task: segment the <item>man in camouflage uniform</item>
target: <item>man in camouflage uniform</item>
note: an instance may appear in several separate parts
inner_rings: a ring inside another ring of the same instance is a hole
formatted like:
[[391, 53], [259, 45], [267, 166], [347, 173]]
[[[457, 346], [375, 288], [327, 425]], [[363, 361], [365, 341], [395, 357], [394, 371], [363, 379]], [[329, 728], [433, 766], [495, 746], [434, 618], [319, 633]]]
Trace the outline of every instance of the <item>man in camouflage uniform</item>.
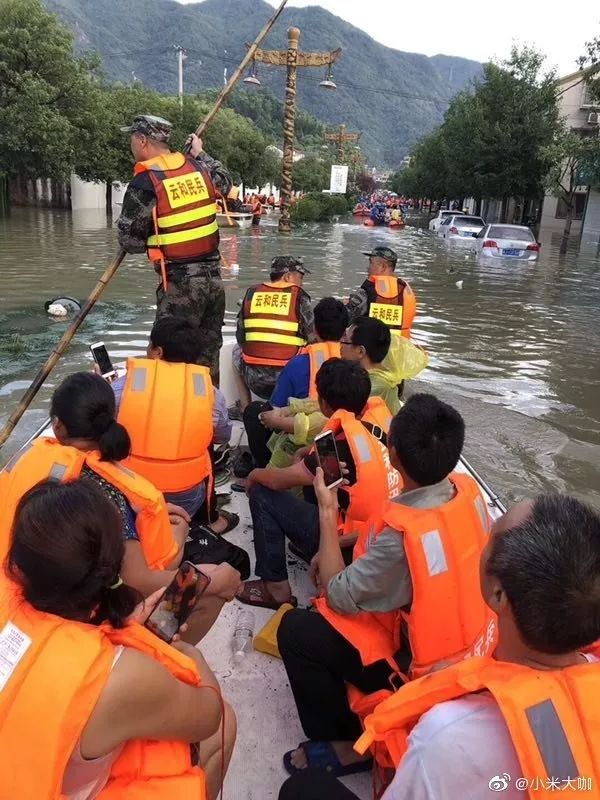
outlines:
[[[236, 336], [238, 344], [233, 350], [233, 362], [234, 370], [242, 381], [237, 383], [240, 391], [240, 405], [242, 412], [250, 401], [250, 395], [248, 389], [263, 400], [268, 400], [273, 391], [282, 367], [247, 364], [243, 361], [241, 346], [244, 341], [244, 301], [238, 314]], [[277, 281], [288, 280], [301, 286], [305, 274], [310, 271], [303, 266], [303, 259], [291, 256], [277, 256], [272, 261], [270, 271], [270, 281]], [[310, 297], [302, 288], [299, 295], [298, 312], [298, 337], [311, 343], [315, 340], [314, 323], [314, 315]], [[257, 287], [251, 287], [247, 293], [251, 292]]]
[[[210, 367], [214, 379], [218, 380], [220, 350], [222, 346], [222, 331], [225, 309], [225, 295], [220, 273], [220, 255], [217, 247], [213, 252], [191, 261], [168, 261], [166, 265], [168, 283], [166, 291], [161, 282], [157, 289], [157, 317], [168, 315], [188, 317], [201, 327], [203, 337], [203, 355], [200, 360], [202, 364]], [[148, 239], [155, 233], [153, 214], [156, 204], [156, 194], [148, 173], [144, 171], [134, 177], [129, 185], [123, 201], [122, 212], [118, 222], [118, 236], [121, 247], [128, 253], [142, 253], [146, 251]], [[144, 115], [136, 117], [132, 125], [121, 130], [131, 134], [131, 147], [136, 163], [171, 153], [168, 144], [173, 125], [162, 118]], [[228, 194], [232, 184], [230, 175], [223, 165], [204, 152], [202, 140], [193, 134], [190, 138], [190, 155], [205, 169], [216, 190], [224, 196]]]

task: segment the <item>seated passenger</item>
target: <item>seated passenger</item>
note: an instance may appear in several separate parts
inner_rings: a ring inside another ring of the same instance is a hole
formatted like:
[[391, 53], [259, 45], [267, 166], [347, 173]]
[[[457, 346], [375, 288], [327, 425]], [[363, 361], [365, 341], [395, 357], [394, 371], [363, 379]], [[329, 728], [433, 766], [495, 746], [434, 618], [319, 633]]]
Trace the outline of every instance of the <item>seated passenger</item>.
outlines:
[[308, 345], [289, 361], [280, 373], [272, 395], [268, 403], [257, 401], [250, 404], [244, 412], [244, 423], [255, 466], [266, 467], [271, 457], [271, 450], [266, 446], [271, 434], [271, 430], [293, 432], [293, 419], [286, 420], [279, 410], [287, 407], [291, 398], [305, 399], [310, 396], [316, 400], [316, 374], [323, 363], [331, 357], [340, 357], [340, 340], [348, 323], [348, 313], [344, 304], [333, 297], [326, 297], [317, 303], [314, 310], [314, 328], [317, 342]]
[[159, 797], [186, 800], [216, 800], [234, 746], [236, 722], [231, 707], [222, 705], [218, 683], [199, 650], [178, 640], [171, 647], [140, 625], [154, 606], [144, 609], [140, 595], [119, 576], [125, 553], [121, 518], [113, 502], [91, 481], [84, 479], [62, 485], [51, 480], [37, 485], [22, 498], [17, 509], [5, 573], [0, 579], [0, 627], [2, 643], [2, 690], [0, 694], [0, 742], [4, 763], [1, 796], [5, 798], [64, 798], [68, 800]]
[[239, 517], [225, 513], [220, 519], [214, 498], [214, 483], [211, 459], [213, 444], [228, 443], [231, 433], [225, 397], [212, 383], [209, 368], [196, 365], [202, 349], [202, 332], [189, 319], [178, 317], [160, 317], [152, 328], [146, 359], [130, 358], [127, 363], [127, 375], [119, 378], [111, 384], [115, 393], [119, 422], [125, 426], [131, 439], [131, 454], [124, 464], [149, 480], [164, 494], [166, 500], [183, 508], [192, 517], [203, 507], [202, 521], [210, 522], [213, 532], [221, 534], [233, 529], [239, 523]]
[[368, 694], [390, 687], [390, 675], [409, 672], [412, 677], [464, 657], [494, 623], [486, 608], [479, 587], [479, 557], [488, 537], [488, 516], [477, 483], [468, 475], [452, 472], [460, 456], [464, 439], [464, 422], [456, 410], [430, 395], [413, 395], [394, 419], [389, 434], [390, 459], [403, 478], [404, 490], [382, 513], [378, 508], [355, 547], [353, 564], [345, 568], [337, 532], [337, 505], [335, 495], [325, 488], [321, 475], [316, 481], [319, 503], [320, 543], [312, 568], [325, 594], [314, 602], [319, 614], [303, 610], [292, 611], [283, 618], [278, 635], [279, 646], [298, 708], [299, 719], [309, 740], [284, 759], [290, 772], [312, 765], [318, 753], [325, 753], [333, 772], [359, 771], [369, 766], [353, 752], [353, 743], [362, 730], [359, 718], [351, 709], [347, 695], [347, 683]]
[[[4, 557], [10, 547], [9, 534], [17, 505], [25, 493], [41, 480], [55, 478], [64, 482], [75, 480], [81, 476], [89, 478], [112, 500], [119, 510], [126, 553], [120, 571], [124, 579], [145, 597], [169, 584], [182, 559], [190, 521], [189, 515], [182, 509], [165, 501], [161, 492], [146, 479], [120, 464], [130, 453], [130, 440], [126, 429], [115, 420], [115, 399], [112, 389], [100, 376], [89, 373], [76, 373], [65, 379], [52, 396], [50, 414], [55, 438], [38, 438], [24, 454], [8, 464], [0, 474], [0, 558]], [[239, 573], [227, 564], [201, 566], [211, 577], [211, 585], [201, 600], [201, 607], [190, 627], [189, 636], [198, 642], [213, 624], [226, 600], [232, 599], [239, 585]]]
[[236, 336], [238, 345], [233, 352], [233, 366], [240, 398], [240, 408], [242, 413], [251, 400], [250, 391], [265, 401], [271, 396], [280, 372], [290, 359], [304, 346], [313, 339], [314, 333], [313, 313], [309, 296], [302, 288], [304, 277], [309, 271], [303, 264], [302, 259], [289, 256], [278, 256], [271, 262], [270, 281], [248, 288], [238, 315]]
[[342, 357], [349, 360], [358, 361], [369, 373], [372, 387], [371, 396], [381, 397], [394, 416], [401, 407], [399, 396], [400, 388], [407, 379], [414, 377], [425, 368], [429, 359], [424, 351], [379, 320], [371, 317], [358, 317], [348, 329], [342, 340]]
[[492, 657], [472, 659], [407, 685], [385, 702], [366, 721], [366, 736], [360, 744], [361, 750], [372, 741], [389, 751], [398, 770], [385, 800], [411, 800], [421, 796], [434, 800], [453, 800], [464, 795], [464, 786], [473, 798], [492, 796], [490, 788], [509, 800], [522, 800], [530, 787], [530, 797], [549, 797], [554, 791], [583, 798], [597, 796], [599, 783], [600, 741], [596, 733], [600, 725], [600, 714], [596, 692], [600, 676], [600, 515], [574, 498], [551, 494], [515, 506], [494, 525], [492, 537], [481, 559], [482, 590], [487, 603], [498, 619], [499, 640]]
[[[398, 490], [400, 477], [389, 463], [386, 449], [373, 432], [377, 428], [386, 433], [392, 416], [382, 402], [369, 400], [370, 384], [368, 374], [357, 364], [339, 359], [329, 359], [318, 371], [316, 381], [321, 411], [328, 420], [326, 427], [334, 432], [338, 453], [347, 470], [347, 485], [340, 488], [338, 493], [340, 508], [337, 524], [347, 548], [354, 544], [367, 519], [383, 506], [389, 496]], [[286, 566], [286, 537], [307, 557], [311, 558], [317, 551], [319, 543], [319, 512], [315, 504], [296, 498], [285, 490], [297, 487], [308, 487], [312, 485], [318, 462], [315, 453], [311, 452], [292, 466], [282, 469], [255, 469], [249, 474], [247, 487], [254, 528], [254, 542], [256, 554], [256, 573], [261, 580], [247, 581], [238, 596], [241, 602], [268, 608], [278, 608], [282, 603], [293, 602]]]

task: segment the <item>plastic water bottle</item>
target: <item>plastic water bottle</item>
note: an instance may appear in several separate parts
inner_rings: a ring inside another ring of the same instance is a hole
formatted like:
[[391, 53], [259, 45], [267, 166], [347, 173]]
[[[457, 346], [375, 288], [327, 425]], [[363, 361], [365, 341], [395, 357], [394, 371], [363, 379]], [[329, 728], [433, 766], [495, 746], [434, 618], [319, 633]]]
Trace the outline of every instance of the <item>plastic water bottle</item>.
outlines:
[[234, 660], [235, 664], [240, 664], [245, 658], [247, 652], [249, 651], [254, 633], [255, 619], [253, 612], [249, 610], [242, 610], [238, 615], [232, 641], [232, 645]]

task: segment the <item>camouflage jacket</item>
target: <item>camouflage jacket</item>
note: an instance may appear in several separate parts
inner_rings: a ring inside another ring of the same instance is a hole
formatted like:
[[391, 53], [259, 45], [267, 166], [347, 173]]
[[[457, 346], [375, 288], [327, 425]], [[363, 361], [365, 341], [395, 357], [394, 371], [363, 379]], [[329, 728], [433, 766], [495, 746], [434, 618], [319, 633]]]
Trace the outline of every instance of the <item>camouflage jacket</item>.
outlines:
[[[147, 173], [143, 172], [133, 178], [129, 184], [124, 197], [121, 214], [117, 223], [119, 244], [128, 253], [142, 253], [146, 251], [146, 241], [154, 232], [152, 217], [152, 211], [156, 204], [155, 194], [150, 178]], [[232, 185], [231, 178], [226, 168], [203, 151], [196, 159], [207, 169], [217, 190], [226, 197]], [[215, 253], [205, 257], [202, 261], [217, 261], [219, 257], [217, 250]]]

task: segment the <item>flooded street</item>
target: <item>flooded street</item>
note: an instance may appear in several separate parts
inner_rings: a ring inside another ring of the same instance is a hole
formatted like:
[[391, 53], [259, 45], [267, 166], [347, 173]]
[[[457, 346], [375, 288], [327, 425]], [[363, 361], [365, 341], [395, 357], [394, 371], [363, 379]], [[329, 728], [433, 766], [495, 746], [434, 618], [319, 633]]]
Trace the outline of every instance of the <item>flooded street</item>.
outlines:
[[[332, 226], [306, 226], [287, 238], [278, 236], [275, 221], [267, 218], [259, 229], [222, 234], [222, 248], [229, 262], [241, 264], [238, 276], [223, 270], [227, 294], [228, 328], [232, 335], [237, 303], [246, 287], [262, 279], [273, 256], [283, 253], [301, 254], [312, 271], [304, 286], [315, 300], [326, 294], [345, 296], [364, 280], [368, 260], [360, 254], [377, 244], [387, 244], [399, 252], [398, 273], [411, 282], [419, 305], [414, 337], [428, 348], [432, 363], [416, 384], [455, 403], [466, 417], [468, 433], [467, 457], [504, 499], [510, 501], [541, 490], [569, 491], [600, 507], [600, 437], [599, 360], [600, 256], [595, 248], [558, 255], [558, 243], [542, 237], [542, 256], [535, 264], [497, 261], [482, 264], [462, 248], [449, 249], [432, 234], [410, 227], [403, 231], [371, 230], [351, 221]], [[51, 320], [44, 311], [44, 301], [61, 294], [84, 300], [116, 251], [116, 234], [108, 221], [92, 212], [75, 213], [16, 208], [9, 219], [0, 220], [2, 246], [0, 282], [0, 422], [4, 421], [68, 324], [63, 320]], [[92, 366], [88, 343], [103, 340], [114, 361], [143, 352], [154, 315], [155, 274], [144, 257], [128, 258], [0, 455], [4, 461], [46, 417], [51, 390], [67, 373]]]

